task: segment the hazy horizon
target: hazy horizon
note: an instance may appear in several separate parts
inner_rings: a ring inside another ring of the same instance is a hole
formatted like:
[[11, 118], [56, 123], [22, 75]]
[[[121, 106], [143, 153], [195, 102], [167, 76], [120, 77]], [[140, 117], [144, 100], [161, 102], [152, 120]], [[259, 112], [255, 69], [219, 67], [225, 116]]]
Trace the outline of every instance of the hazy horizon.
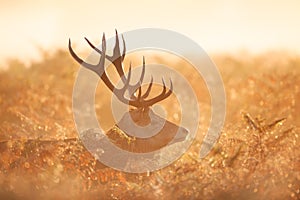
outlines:
[[189, 37], [200, 45], [209, 53], [214, 53], [246, 51], [252, 53], [259, 53], [273, 50], [300, 53], [300, 12], [296, 9], [300, 7], [300, 2], [295, 0], [285, 1], [281, 0], [274, 2], [269, 0], [261, 1], [242, 2], [234, 0], [224, 2], [216, 0], [207, 2], [190, 0], [182, 1], [165, 1], [161, 2], [157, 0], [146, 2], [142, 2], [135, 0], [123, 2], [111, 1], [80, 1], [70, 4], [58, 1], [44, 1], [30, 0], [25, 2], [7, 1], [1, 0], [0, 26], [4, 27], [1, 31], [0, 66], [9, 58], [16, 58], [26, 62], [39, 57], [41, 49], [54, 49], [59, 48], [67, 50], [67, 44], [70, 37], [80, 50], [90, 50], [84, 40], [85, 35], [97, 44], [103, 31], [109, 37], [113, 36], [115, 27], [120, 33], [140, 28], [164, 28], [179, 32]]

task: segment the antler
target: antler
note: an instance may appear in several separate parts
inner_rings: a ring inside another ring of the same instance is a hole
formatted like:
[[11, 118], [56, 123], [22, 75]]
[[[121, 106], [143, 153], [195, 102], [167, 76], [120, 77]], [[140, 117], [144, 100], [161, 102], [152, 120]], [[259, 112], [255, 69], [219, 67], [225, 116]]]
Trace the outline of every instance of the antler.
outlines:
[[[146, 99], [149, 95], [152, 87], [153, 81], [153, 77], [151, 77], [151, 80], [145, 93], [142, 96], [142, 90], [141, 88], [145, 73], [145, 59], [143, 56], [143, 66], [141, 76], [138, 82], [134, 85], [130, 85], [131, 71], [131, 62], [130, 65], [129, 70], [127, 78], [125, 77], [123, 68], [122, 64], [125, 57], [126, 52], [126, 48], [124, 38], [122, 34], [123, 47], [124, 45], [123, 51], [121, 56], [120, 50], [118, 34], [116, 29], [116, 40], [115, 45], [112, 56], [106, 55], [106, 42], [105, 35], [103, 32], [102, 43], [102, 51], [96, 47], [86, 38], [85, 39], [90, 46], [97, 52], [101, 55], [98, 64], [95, 65], [87, 63], [77, 56], [73, 50], [71, 46], [71, 41], [69, 38], [69, 50], [72, 56], [77, 62], [85, 67], [90, 70], [94, 72], [102, 79], [105, 84], [116, 96], [120, 101], [126, 104], [139, 108], [145, 108], [151, 106], [156, 103], [165, 99], [171, 95], [173, 90], [173, 84], [170, 78], [170, 88], [167, 92], [164, 79], [162, 79], [163, 86], [163, 90], [159, 95], [155, 97], [150, 99]], [[115, 87], [109, 79], [106, 73], [104, 68], [105, 58], [112, 62], [116, 69], [124, 85], [123, 87], [119, 89]], [[128, 90], [131, 95], [130, 99], [125, 98], [124, 93]], [[138, 90], [137, 96], [134, 94]]]

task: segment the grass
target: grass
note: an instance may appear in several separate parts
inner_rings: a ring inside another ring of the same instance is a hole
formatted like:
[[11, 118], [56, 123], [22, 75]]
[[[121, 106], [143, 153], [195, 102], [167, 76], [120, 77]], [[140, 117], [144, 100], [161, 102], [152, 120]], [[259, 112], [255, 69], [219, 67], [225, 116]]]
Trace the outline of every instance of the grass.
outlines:
[[[300, 149], [299, 145], [300, 109], [300, 57], [289, 54], [272, 52], [256, 56], [241, 54], [237, 56], [223, 54], [212, 56], [223, 78], [227, 97], [227, 106], [226, 121], [220, 138], [211, 153], [204, 160], [197, 159], [202, 139], [208, 127], [210, 112], [210, 100], [204, 83], [199, 84], [199, 77], [194, 76], [192, 69], [181, 71], [195, 88], [199, 102], [201, 113], [200, 125], [197, 137], [190, 149], [178, 160], [171, 165], [156, 172], [141, 174], [128, 174], [104, 167], [91, 156], [78, 139], [72, 114], [72, 90], [78, 67], [66, 51], [58, 50], [52, 55], [45, 54], [43, 61], [32, 63], [28, 69], [19, 61], [11, 61], [8, 69], [0, 71], [0, 189], [0, 199], [8, 198], [21, 199], [142, 199], [300, 199]], [[104, 113], [110, 116], [110, 111], [106, 108], [109, 102], [108, 98], [101, 99], [108, 91], [99, 85], [96, 96], [96, 111], [98, 116]], [[186, 62], [178, 60], [174, 63], [164, 57], [152, 58], [167, 63], [178, 69], [189, 67]], [[105, 127], [111, 127], [114, 123], [109, 116]], [[176, 123], [176, 117], [171, 115], [167, 118]], [[127, 60], [136, 59], [130, 56]], [[167, 110], [172, 109], [165, 104]]]

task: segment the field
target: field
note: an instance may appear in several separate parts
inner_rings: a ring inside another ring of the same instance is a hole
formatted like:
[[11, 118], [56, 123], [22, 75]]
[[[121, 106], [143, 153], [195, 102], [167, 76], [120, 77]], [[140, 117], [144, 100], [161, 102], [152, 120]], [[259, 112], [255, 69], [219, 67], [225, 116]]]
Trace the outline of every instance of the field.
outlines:
[[[227, 99], [226, 119], [222, 134], [212, 152], [202, 160], [198, 155], [202, 139], [208, 127], [210, 112], [210, 98], [204, 83], [193, 72], [184, 61], [176, 60], [166, 56], [151, 57], [146, 62], [157, 61], [170, 65], [179, 70], [190, 82], [196, 91], [201, 113], [199, 128], [196, 139], [188, 151], [178, 160], [171, 165], [161, 170], [143, 174], [131, 174], [121, 172], [105, 167], [94, 159], [78, 139], [72, 112], [72, 90], [79, 64], [74, 62], [68, 52], [58, 50], [52, 54], [44, 54], [42, 61], [34, 62], [28, 67], [16, 60], [10, 60], [8, 69], [0, 71], [0, 199], [300, 199], [300, 193], [300, 84], [300, 57], [291, 53], [279, 52], [271, 52], [259, 55], [251, 55], [244, 52], [234, 55], [212, 55], [211, 57], [218, 67], [223, 78]], [[107, 107], [109, 103], [107, 88], [101, 83], [97, 89], [96, 100], [96, 111], [99, 116], [107, 115], [106, 120], [102, 122], [107, 130], [115, 124]], [[181, 113], [173, 113], [167, 117], [176, 124]], [[126, 62], [133, 59], [136, 64], [141, 62], [140, 56], [126, 57]], [[173, 109], [166, 102], [164, 105], [170, 113]], [[175, 96], [169, 100], [176, 102]]]

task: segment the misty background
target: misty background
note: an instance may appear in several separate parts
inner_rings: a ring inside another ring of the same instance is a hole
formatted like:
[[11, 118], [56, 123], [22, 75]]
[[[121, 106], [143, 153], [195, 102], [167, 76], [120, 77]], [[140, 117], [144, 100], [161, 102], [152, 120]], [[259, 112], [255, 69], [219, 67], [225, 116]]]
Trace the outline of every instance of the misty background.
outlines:
[[19, 59], [26, 63], [38, 59], [41, 55], [41, 50], [51, 51], [58, 48], [67, 49], [68, 38], [71, 38], [77, 49], [90, 50], [84, 39], [86, 36], [97, 45], [100, 41], [101, 36], [104, 31], [108, 37], [114, 36], [114, 29], [118, 29], [119, 33], [140, 28], [163, 28], [179, 32], [193, 39], [209, 53], [233, 53], [243, 51], [254, 53], [266, 52], [271, 50], [300, 53], [300, 2], [296, 0], [280, 0], [274, 1], [268, 0], [240, 1], [236, 0], [224, 1], [219, 0], [205, 1], [184, 0], [186, 1], [171, 0], [159, 1], [160, 0], [146, 1], [131, 0], [127, 1], [110, 1], [80, 0], [75, 2], [52, 0], [40, 1], [36, 0], [20, 1], [1, 1], [0, 16], [1, 35], [0, 56], [0, 66], [4, 68], [8, 59]]

